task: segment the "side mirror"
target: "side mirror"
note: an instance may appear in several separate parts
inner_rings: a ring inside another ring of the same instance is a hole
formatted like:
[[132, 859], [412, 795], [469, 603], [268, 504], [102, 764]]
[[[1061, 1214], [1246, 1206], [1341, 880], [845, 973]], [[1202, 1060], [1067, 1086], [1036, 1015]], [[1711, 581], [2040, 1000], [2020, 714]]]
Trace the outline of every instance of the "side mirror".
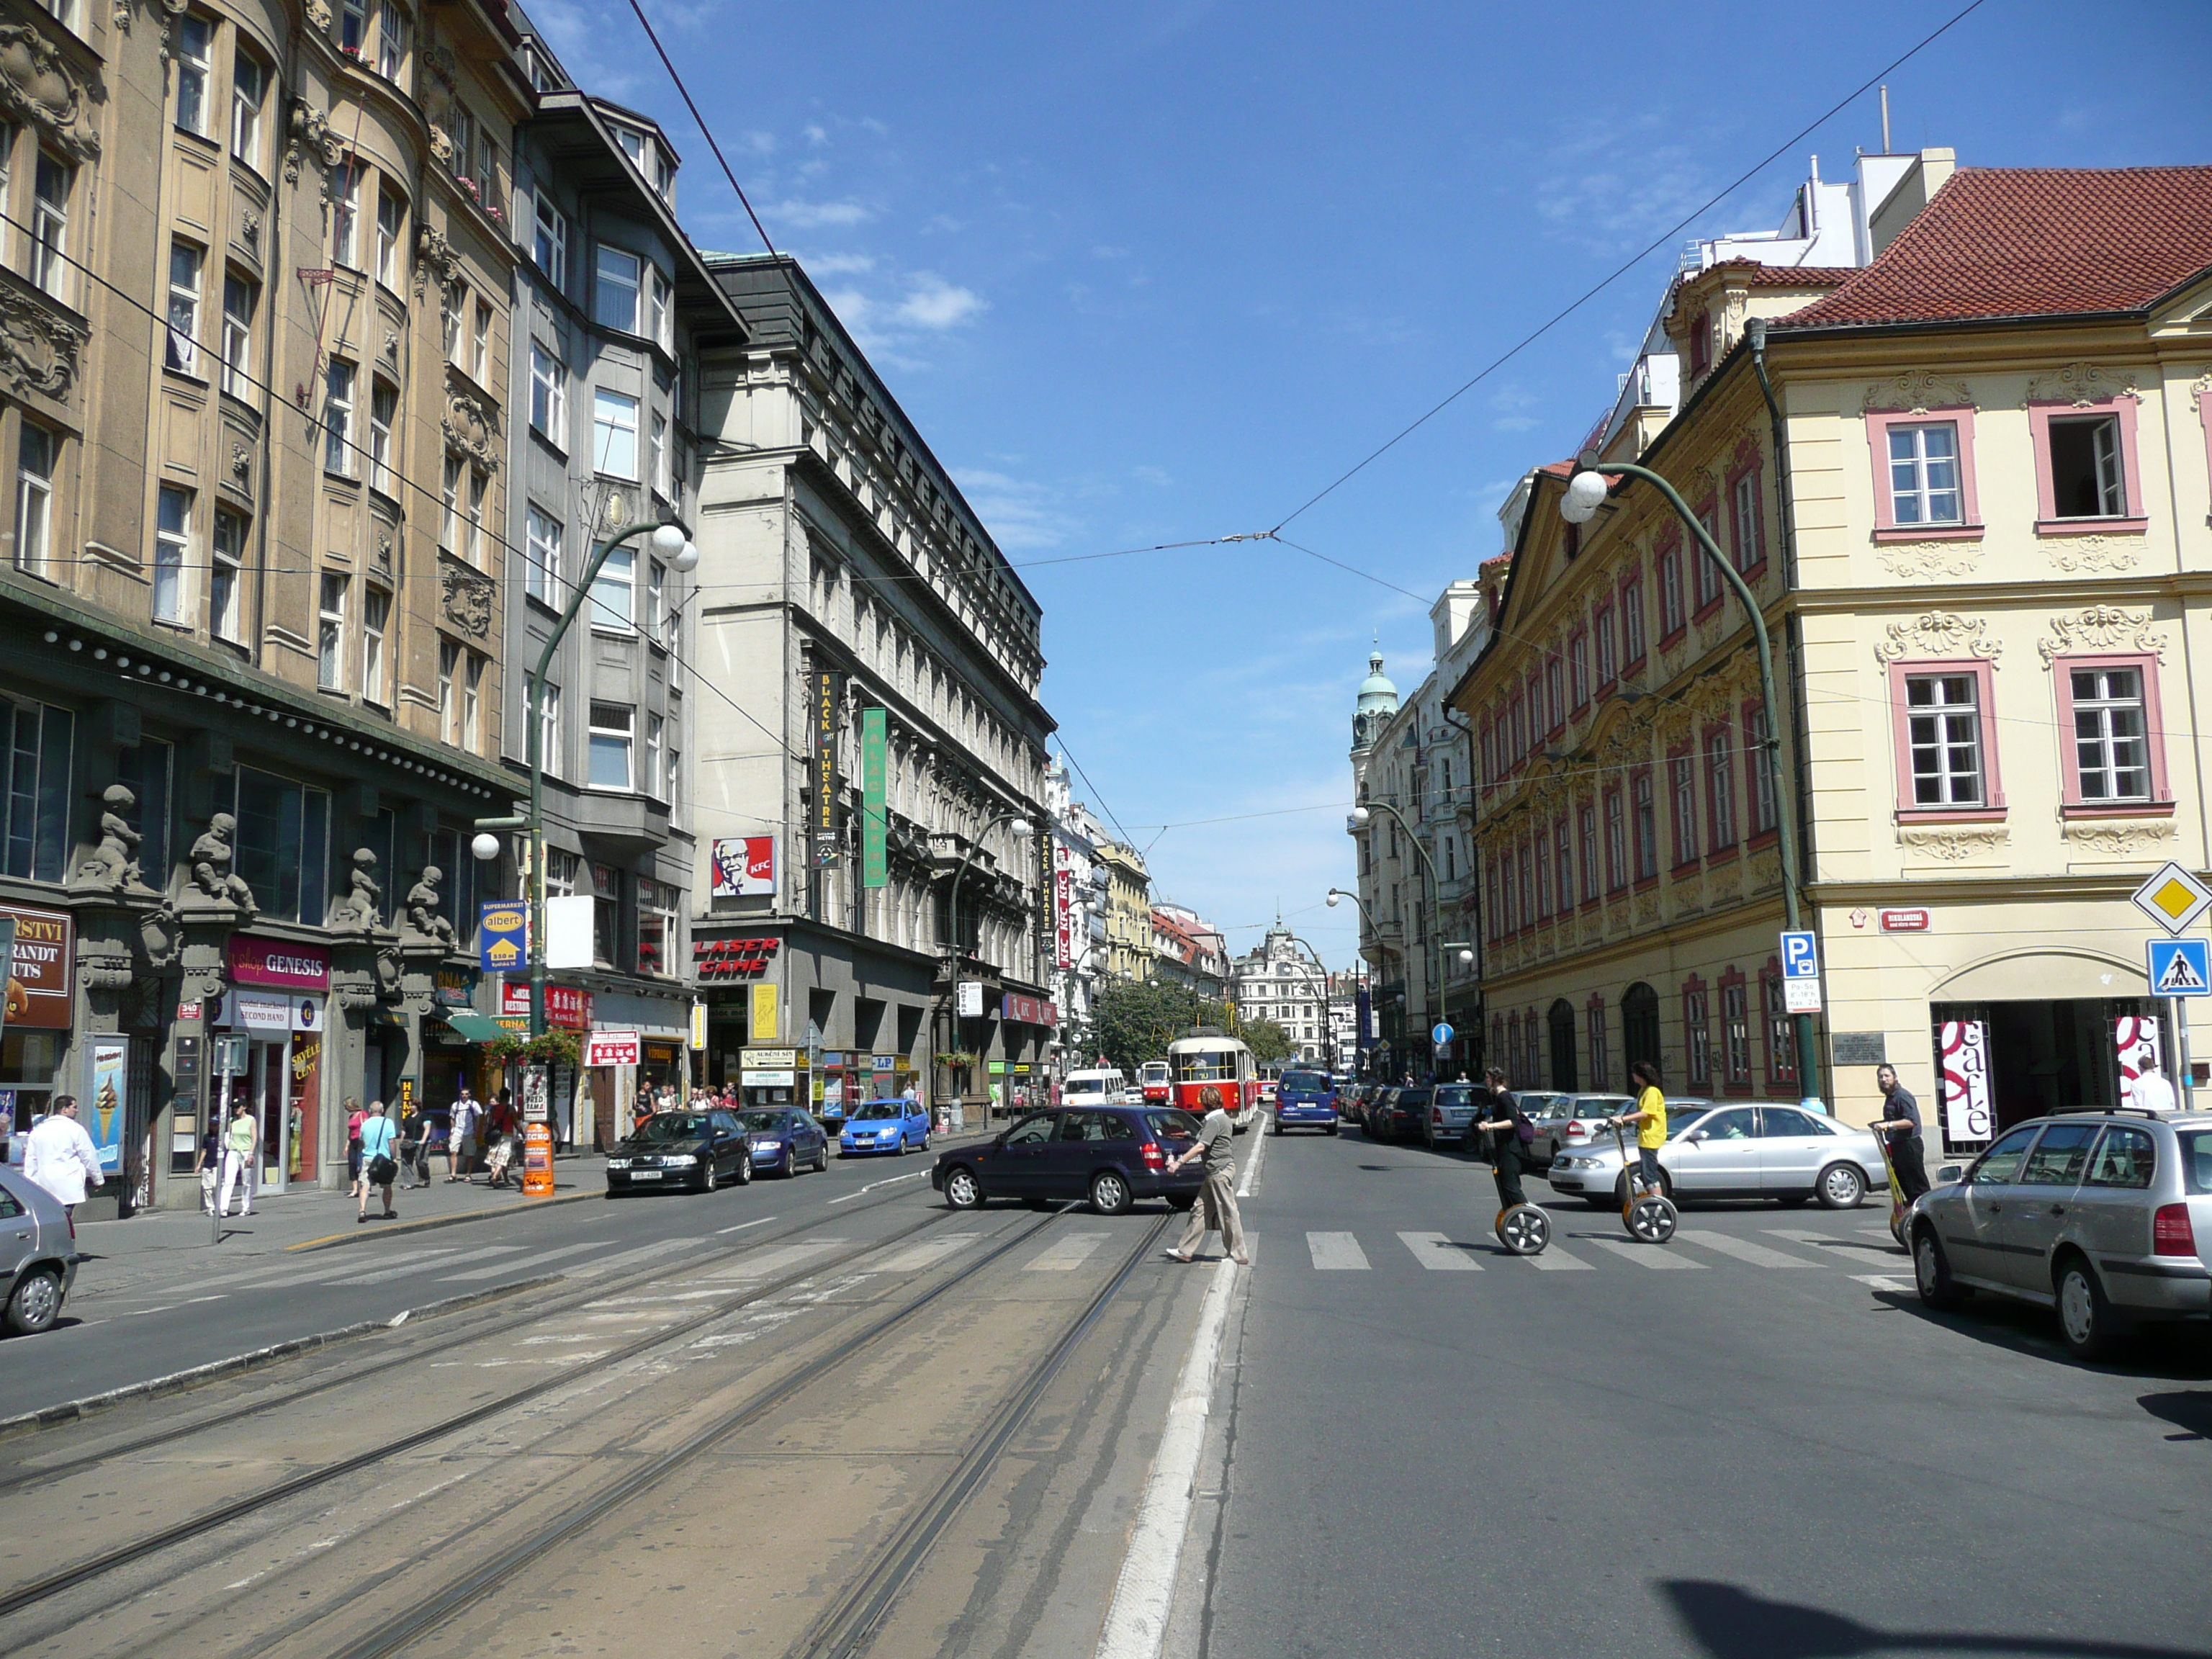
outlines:
[[1940, 1165], [1936, 1177], [1938, 1183], [1953, 1184], [1960, 1181], [1964, 1175], [1964, 1167], [1956, 1164]]
[[1709, 1139], [1710, 1132], [1704, 1129], [1698, 1129], [1692, 1132], [1686, 1138], [1689, 1142], [1695, 1144], [1702, 1144]]

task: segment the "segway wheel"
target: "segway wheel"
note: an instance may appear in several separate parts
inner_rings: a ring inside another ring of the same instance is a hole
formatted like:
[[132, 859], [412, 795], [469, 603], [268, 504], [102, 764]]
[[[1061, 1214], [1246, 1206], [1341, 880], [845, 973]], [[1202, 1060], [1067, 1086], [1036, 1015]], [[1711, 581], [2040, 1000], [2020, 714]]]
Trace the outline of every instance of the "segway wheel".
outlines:
[[1646, 1194], [1635, 1199], [1626, 1213], [1627, 1230], [1633, 1237], [1645, 1243], [1663, 1244], [1672, 1239], [1678, 1224], [1678, 1212], [1670, 1200], [1656, 1194]]
[[1509, 1252], [1518, 1256], [1531, 1256], [1541, 1253], [1549, 1243], [1550, 1224], [1547, 1212], [1530, 1203], [1510, 1207], [1501, 1214], [1497, 1229], [1498, 1237]]

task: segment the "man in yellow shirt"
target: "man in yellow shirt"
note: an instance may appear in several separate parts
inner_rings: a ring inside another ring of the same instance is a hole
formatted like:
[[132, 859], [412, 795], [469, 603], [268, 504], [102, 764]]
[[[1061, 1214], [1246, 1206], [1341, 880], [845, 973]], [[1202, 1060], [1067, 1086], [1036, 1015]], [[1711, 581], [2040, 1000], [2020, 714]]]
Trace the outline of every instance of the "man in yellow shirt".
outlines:
[[1643, 1188], [1651, 1192], [1663, 1192], [1657, 1153], [1668, 1139], [1668, 1110], [1656, 1062], [1646, 1060], [1633, 1063], [1630, 1075], [1640, 1085], [1635, 1111], [1620, 1115], [1620, 1123], [1636, 1126], [1638, 1152], [1637, 1178]]

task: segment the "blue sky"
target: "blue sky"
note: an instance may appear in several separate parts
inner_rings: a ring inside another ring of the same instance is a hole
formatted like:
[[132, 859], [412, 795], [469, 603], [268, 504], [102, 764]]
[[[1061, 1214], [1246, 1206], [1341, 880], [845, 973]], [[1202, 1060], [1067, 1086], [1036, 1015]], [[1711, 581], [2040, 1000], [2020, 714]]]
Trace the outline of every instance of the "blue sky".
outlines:
[[[1610, 400], [1686, 236], [1777, 224], [1812, 152], [1832, 179], [1881, 138], [1872, 93], [1827, 121], [1571, 318], [1308, 514], [1285, 533], [1391, 586], [1369, 582], [1268, 542], [1089, 561], [1076, 556], [1267, 528], [1934, 28], [1964, 3], [1410, 5], [1131, 0], [1110, 9], [974, 3], [757, 5], [736, 0], [643, 0], [773, 238], [805, 261], [1044, 605], [1048, 705], [1094, 788], [1082, 793], [1149, 850], [1158, 890], [1214, 918], [1242, 951], [1276, 912], [1340, 967], [1356, 949], [1354, 918], [1321, 907], [1327, 886], [1348, 881], [1348, 715], [1375, 638], [1402, 688], [1419, 683], [1431, 654], [1425, 599], [1498, 550], [1497, 506], [1522, 470], [1566, 453]], [[2203, 70], [2212, 59], [2212, 5], [1991, 0], [1890, 78], [1895, 148], [1951, 145], [1966, 166], [2102, 166], [2212, 161]], [[701, 246], [743, 251], [758, 244], [623, 0], [538, 0], [531, 12], [587, 88], [656, 115], [684, 155], [678, 206]]]

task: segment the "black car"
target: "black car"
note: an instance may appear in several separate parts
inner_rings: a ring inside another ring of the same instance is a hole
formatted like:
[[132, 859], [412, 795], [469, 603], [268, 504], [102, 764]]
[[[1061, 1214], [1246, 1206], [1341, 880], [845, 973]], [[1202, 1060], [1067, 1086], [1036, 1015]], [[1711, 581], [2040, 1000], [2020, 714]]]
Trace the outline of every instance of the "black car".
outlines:
[[1122, 1214], [1136, 1199], [1163, 1198], [1174, 1207], [1186, 1210], [1194, 1202], [1204, 1179], [1196, 1160], [1170, 1176], [1164, 1166], [1195, 1141], [1199, 1125], [1191, 1115], [1172, 1108], [1133, 1105], [1038, 1111], [1024, 1115], [988, 1143], [952, 1148], [942, 1152], [932, 1171], [932, 1184], [954, 1209], [976, 1209], [991, 1199], [1020, 1199], [1038, 1208], [1068, 1200], [1086, 1200], [1101, 1214]]
[[824, 1127], [806, 1110], [787, 1108], [748, 1109], [734, 1115], [742, 1127], [750, 1148], [749, 1168], [790, 1177], [805, 1166], [824, 1171], [829, 1166], [830, 1137]]
[[684, 1187], [697, 1192], [711, 1191], [724, 1177], [732, 1176], [742, 1185], [753, 1178], [746, 1137], [734, 1112], [715, 1109], [660, 1112], [643, 1120], [611, 1152], [606, 1164], [609, 1193], [664, 1187]]

